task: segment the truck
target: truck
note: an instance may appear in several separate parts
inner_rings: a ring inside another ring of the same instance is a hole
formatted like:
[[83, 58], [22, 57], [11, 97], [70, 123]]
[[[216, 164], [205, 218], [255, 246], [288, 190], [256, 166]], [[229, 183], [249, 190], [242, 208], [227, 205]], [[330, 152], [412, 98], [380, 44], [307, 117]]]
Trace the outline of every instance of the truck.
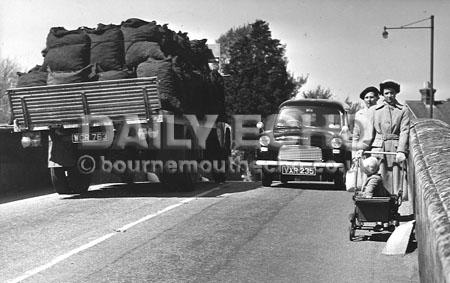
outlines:
[[87, 192], [92, 181], [92, 174], [97, 170], [101, 170], [119, 175], [123, 181], [129, 183], [133, 182], [133, 175], [140, 171], [149, 174], [154, 174], [166, 188], [181, 190], [193, 190], [201, 172], [199, 164], [218, 182], [225, 180], [225, 170], [212, 170], [211, 162], [224, 162], [231, 151], [231, 127], [215, 115], [208, 115], [201, 117], [165, 110], [161, 106], [162, 102], [158, 92], [158, 77], [141, 77], [137, 78], [15, 88], [8, 89], [7, 93], [10, 102], [14, 131], [22, 133], [22, 147], [48, 146], [48, 165], [50, 177], [55, 191], [60, 194], [79, 194]]

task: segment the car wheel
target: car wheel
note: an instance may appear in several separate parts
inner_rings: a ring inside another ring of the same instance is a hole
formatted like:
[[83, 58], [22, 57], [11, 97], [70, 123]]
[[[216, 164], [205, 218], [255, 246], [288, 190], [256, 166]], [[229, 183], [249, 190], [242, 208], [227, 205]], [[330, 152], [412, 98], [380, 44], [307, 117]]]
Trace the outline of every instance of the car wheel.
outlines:
[[280, 180], [283, 185], [287, 185], [288, 184], [288, 180], [287, 177], [285, 177], [281, 176], [280, 179]]
[[334, 177], [334, 188], [340, 190], [345, 190], [345, 173], [338, 170], [335, 174]]
[[272, 183], [273, 179], [273, 178], [272, 174], [268, 173], [267, 173], [263, 171], [262, 174], [262, 185], [266, 187], [270, 187]]

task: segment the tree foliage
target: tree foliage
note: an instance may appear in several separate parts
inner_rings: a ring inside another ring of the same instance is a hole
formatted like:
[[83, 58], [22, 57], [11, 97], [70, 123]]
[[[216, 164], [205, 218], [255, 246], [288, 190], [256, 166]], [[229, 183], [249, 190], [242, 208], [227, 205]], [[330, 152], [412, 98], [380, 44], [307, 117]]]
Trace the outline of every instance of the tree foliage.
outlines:
[[328, 88], [326, 88], [326, 89], [319, 85], [315, 88], [315, 89], [302, 92], [302, 96], [307, 99], [332, 99], [333, 97], [333, 95], [330, 89]]
[[7, 89], [16, 85], [17, 81], [17, 73], [19, 70], [19, 65], [11, 59], [1, 59], [0, 62], [0, 123], [8, 123], [10, 115], [9, 102], [5, 93]]
[[273, 39], [267, 22], [261, 20], [257, 20], [252, 24], [229, 30], [216, 41], [221, 44], [222, 55], [225, 60], [223, 71], [227, 76], [225, 79], [227, 112], [230, 114], [260, 114], [264, 117], [270, 114], [276, 113], [280, 103], [293, 97], [300, 86], [304, 83], [306, 79], [302, 77], [296, 78], [287, 71], [287, 60], [285, 56], [285, 46], [281, 44], [278, 39]]

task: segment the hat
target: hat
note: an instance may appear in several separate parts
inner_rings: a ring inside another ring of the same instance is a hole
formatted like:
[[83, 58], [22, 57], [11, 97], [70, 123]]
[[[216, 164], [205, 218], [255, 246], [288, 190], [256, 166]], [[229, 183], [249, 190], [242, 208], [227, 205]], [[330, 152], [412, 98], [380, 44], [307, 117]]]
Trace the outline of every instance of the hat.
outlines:
[[380, 94], [379, 90], [375, 87], [373, 86], [372, 86], [365, 88], [360, 94], [360, 98], [363, 99], [364, 99], [364, 97], [367, 93], [372, 92], [376, 95], [379, 96]]
[[371, 156], [363, 160], [362, 163], [363, 171], [368, 174], [373, 174], [377, 172], [379, 168], [380, 163], [376, 157]]
[[383, 93], [383, 90], [387, 88], [391, 88], [392, 89], [397, 93], [401, 92], [400, 91], [400, 85], [394, 81], [392, 80], [386, 80], [381, 83], [380, 84], [380, 92]]

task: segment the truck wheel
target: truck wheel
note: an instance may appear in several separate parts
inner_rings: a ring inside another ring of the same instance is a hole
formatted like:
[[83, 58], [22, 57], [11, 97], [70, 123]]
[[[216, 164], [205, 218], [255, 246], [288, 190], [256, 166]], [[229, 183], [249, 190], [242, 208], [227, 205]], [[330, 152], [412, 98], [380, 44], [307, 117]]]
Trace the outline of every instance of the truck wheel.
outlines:
[[182, 173], [181, 172], [180, 177], [181, 182], [180, 191], [185, 192], [191, 192], [195, 190], [195, 184], [196, 180], [195, 179], [195, 175], [194, 175], [187, 173]]
[[213, 174], [212, 172], [213, 178], [215, 182], [216, 183], [222, 183], [226, 181], [226, 173], [218, 172], [213, 172]]
[[272, 174], [263, 171], [262, 172], [262, 185], [266, 187], [270, 187], [272, 183], [273, 179], [273, 178]]
[[169, 191], [173, 191], [190, 192], [195, 190], [195, 182], [192, 175], [188, 173], [177, 173], [171, 174], [167, 173], [163, 173], [160, 179], [161, 183], [166, 190]]
[[134, 183], [134, 177], [132, 173], [128, 171], [124, 172], [124, 173], [120, 175], [120, 178], [122, 182], [128, 185], [130, 185]]
[[50, 168], [51, 182], [52, 180], [53, 187], [58, 194], [79, 194], [87, 192], [91, 182], [91, 176], [82, 174], [75, 168], [59, 167]]

